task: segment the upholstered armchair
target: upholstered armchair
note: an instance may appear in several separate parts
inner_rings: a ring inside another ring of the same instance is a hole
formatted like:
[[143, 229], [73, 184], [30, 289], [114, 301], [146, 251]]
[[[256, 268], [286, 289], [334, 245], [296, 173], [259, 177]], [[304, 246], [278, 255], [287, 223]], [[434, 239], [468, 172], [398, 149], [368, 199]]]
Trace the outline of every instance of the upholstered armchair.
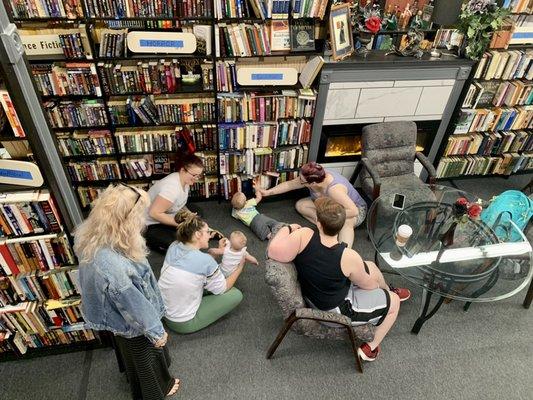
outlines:
[[362, 133], [362, 157], [352, 177], [352, 184], [359, 175], [363, 191], [372, 201], [385, 192], [391, 193], [398, 192], [402, 193], [407, 190], [420, 193], [422, 200], [427, 199], [426, 189], [423, 183], [414, 173], [414, 164], [415, 158], [419, 160], [423, 167], [428, 171], [430, 184], [435, 182], [436, 170], [427, 158], [420, 152], [416, 151], [417, 128], [415, 123], [410, 121], [397, 121], [380, 123], [364, 126]]
[[[267, 358], [270, 359], [290, 329], [299, 334], [318, 339], [331, 339], [340, 340], [348, 338], [356, 361], [356, 367], [359, 372], [363, 372], [361, 360], [357, 352], [357, 341], [372, 342], [374, 335], [374, 326], [370, 324], [352, 327], [350, 318], [340, 314], [313, 309], [308, 307], [303, 299], [294, 264], [278, 262], [267, 258], [265, 265], [266, 281], [270, 288], [281, 309], [285, 322], [279, 333], [267, 352]], [[323, 322], [336, 324], [336, 326], [325, 326]]]

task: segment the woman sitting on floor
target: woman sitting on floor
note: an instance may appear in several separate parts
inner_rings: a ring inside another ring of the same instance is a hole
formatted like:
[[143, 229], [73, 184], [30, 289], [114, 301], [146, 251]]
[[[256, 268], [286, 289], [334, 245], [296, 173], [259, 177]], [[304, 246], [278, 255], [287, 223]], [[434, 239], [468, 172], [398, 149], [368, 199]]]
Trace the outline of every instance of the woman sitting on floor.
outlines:
[[178, 390], [179, 380], [172, 377], [169, 372], [170, 359], [168, 351], [165, 346], [168, 336], [164, 329], [161, 319], [164, 314], [163, 300], [151, 268], [146, 258], [147, 250], [144, 238], [141, 233], [145, 225], [146, 209], [149, 204], [147, 192], [122, 184], [107, 189], [96, 200], [88, 218], [76, 229], [74, 249], [80, 262], [79, 274], [82, 300], [82, 313], [88, 328], [110, 331], [114, 333], [119, 355], [124, 363], [133, 398], [138, 399], [162, 399]]
[[[190, 186], [194, 185], [202, 175], [204, 166], [202, 160], [194, 154], [187, 154], [178, 161], [178, 171], [170, 174], [157, 182], [150, 188], [148, 192], [151, 202], [148, 212], [149, 215], [147, 223], [148, 227], [145, 234], [148, 246], [152, 249], [165, 251], [175, 239], [177, 223], [175, 221], [174, 216], [179, 210], [186, 209]], [[193, 208], [192, 211], [198, 211]]]
[[260, 189], [260, 193], [264, 196], [270, 196], [284, 193], [305, 187], [309, 189], [310, 196], [297, 201], [296, 205], [296, 209], [301, 215], [314, 224], [317, 222], [317, 217], [316, 208], [314, 201], [318, 198], [327, 196], [335, 200], [344, 207], [346, 214], [346, 220], [344, 225], [339, 233], [339, 241], [347, 244], [348, 248], [352, 247], [354, 240], [354, 228], [362, 224], [366, 216], [367, 208], [367, 204], [354, 187], [345, 177], [332, 170], [327, 170], [315, 162], [309, 162], [300, 168], [300, 175], [292, 180], [284, 182], [268, 190]]
[[[184, 221], [179, 221], [177, 232], [178, 241], [173, 242], [168, 249], [161, 272], [159, 283], [166, 309], [165, 321], [169, 329], [182, 334], [195, 332], [208, 326], [235, 308], [242, 301], [243, 295], [237, 288], [233, 287], [244, 266], [244, 258], [233, 272], [225, 279], [214, 257], [199, 250], [209, 248], [210, 230], [206, 222], [194, 214], [189, 214]], [[204, 290], [213, 293], [204, 296]]]

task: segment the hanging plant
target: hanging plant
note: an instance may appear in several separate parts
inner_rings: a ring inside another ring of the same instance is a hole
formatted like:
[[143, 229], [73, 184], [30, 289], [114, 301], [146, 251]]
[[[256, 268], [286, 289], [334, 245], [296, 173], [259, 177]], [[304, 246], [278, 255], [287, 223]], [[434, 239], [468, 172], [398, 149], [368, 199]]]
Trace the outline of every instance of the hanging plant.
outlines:
[[459, 21], [459, 30], [463, 32], [465, 36], [466, 44], [465, 53], [470, 59], [477, 60], [482, 56], [490, 42], [492, 34], [502, 26], [505, 19], [509, 14], [509, 10], [500, 7], [496, 4], [496, 0], [471, 0], [462, 5]]

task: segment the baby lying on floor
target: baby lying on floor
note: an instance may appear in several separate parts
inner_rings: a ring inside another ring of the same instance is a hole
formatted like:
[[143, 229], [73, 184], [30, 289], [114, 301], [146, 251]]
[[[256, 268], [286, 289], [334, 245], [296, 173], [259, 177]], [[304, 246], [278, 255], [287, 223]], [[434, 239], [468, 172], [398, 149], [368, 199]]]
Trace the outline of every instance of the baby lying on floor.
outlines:
[[208, 253], [214, 257], [217, 256], [222, 255], [222, 259], [219, 267], [225, 277], [231, 275], [241, 262], [249, 262], [253, 264], [258, 265], [257, 259], [249, 254], [246, 247], [247, 239], [243, 232], [239, 231], [234, 231], [230, 234], [229, 241], [226, 237], [219, 241], [219, 247], [209, 249]]
[[238, 192], [233, 195], [231, 202], [233, 208], [232, 213], [233, 217], [241, 221], [253, 231], [260, 240], [265, 240], [270, 239], [272, 231], [276, 225], [281, 223], [258, 212], [256, 208], [257, 204], [262, 200], [262, 195], [256, 190], [256, 197], [253, 199], [247, 200], [245, 194], [241, 192]]

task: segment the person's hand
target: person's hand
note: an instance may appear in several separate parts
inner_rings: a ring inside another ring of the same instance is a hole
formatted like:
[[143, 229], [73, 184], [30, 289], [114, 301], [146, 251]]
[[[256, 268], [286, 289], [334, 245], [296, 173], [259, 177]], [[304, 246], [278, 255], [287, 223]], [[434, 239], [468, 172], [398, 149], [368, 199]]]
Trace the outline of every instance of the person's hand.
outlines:
[[258, 193], [261, 197], [265, 197], [268, 196], [267, 189], [261, 188], [256, 188], [255, 190], [256, 192], [256, 196]]
[[259, 265], [259, 264], [258, 260], [254, 257], [253, 256], [249, 256], [249, 262], [254, 265]]
[[163, 335], [154, 345], [157, 349], [158, 348], [164, 347], [167, 342], [168, 338], [168, 335], [166, 331], [165, 331]]

